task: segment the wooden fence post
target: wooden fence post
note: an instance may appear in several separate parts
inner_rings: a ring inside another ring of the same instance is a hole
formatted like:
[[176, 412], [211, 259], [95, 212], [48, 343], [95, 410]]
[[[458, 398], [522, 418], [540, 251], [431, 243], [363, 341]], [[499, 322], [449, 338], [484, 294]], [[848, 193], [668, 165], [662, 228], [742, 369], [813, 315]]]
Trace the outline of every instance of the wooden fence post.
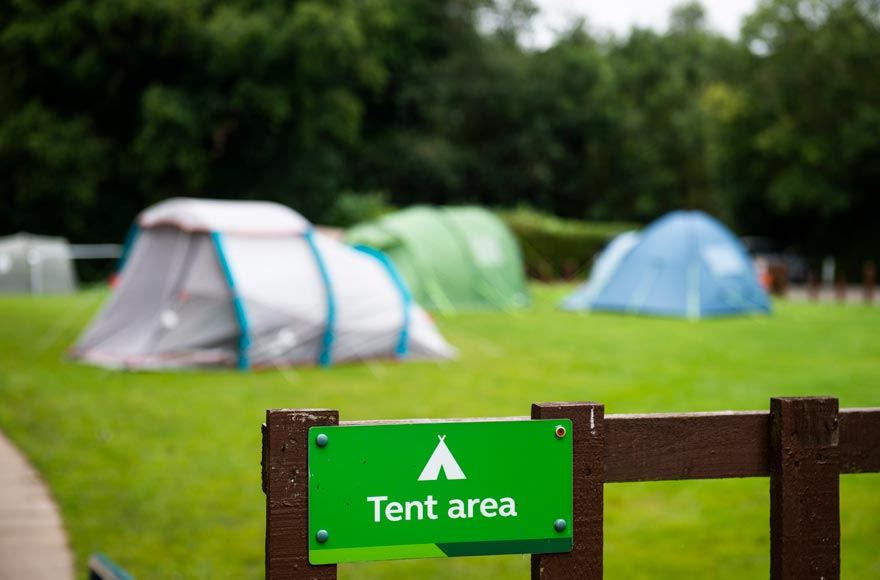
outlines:
[[772, 398], [770, 420], [771, 580], [838, 580], [840, 576], [839, 476], [840, 472], [838, 402], [837, 398]]
[[873, 302], [876, 283], [876, 264], [872, 261], [866, 261], [863, 266], [863, 296], [866, 304], [870, 304]]
[[834, 283], [834, 294], [837, 301], [842, 304], [847, 302], [848, 296], [848, 289], [847, 280], [845, 274], [840, 273]]
[[531, 560], [531, 580], [601, 580], [603, 573], [603, 496], [604, 474], [604, 405], [595, 403], [546, 403], [532, 405], [532, 419], [559, 419], [566, 418], [572, 420], [573, 441], [573, 551], [563, 554], [533, 554]]
[[807, 275], [807, 297], [812, 302], [817, 302], [820, 300], [821, 286], [818, 276], [811, 269]]
[[308, 523], [308, 431], [310, 427], [324, 425], [337, 425], [339, 421], [337, 410], [267, 410], [266, 426], [263, 432], [263, 487], [266, 494], [266, 580], [335, 580], [337, 576], [337, 565], [312, 566], [308, 559], [309, 532]]

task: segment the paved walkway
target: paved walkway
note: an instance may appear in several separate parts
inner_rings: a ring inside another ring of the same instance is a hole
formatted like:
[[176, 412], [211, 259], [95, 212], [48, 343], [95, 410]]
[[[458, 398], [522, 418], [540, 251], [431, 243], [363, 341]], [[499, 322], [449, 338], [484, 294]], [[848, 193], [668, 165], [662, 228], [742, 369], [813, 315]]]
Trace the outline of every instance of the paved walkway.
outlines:
[[21, 453], [0, 432], [0, 580], [70, 580], [74, 578], [73, 558], [59, 514], [46, 486]]
[[[847, 304], [857, 305], [866, 304], [865, 298], [864, 287], [857, 285], [849, 285], [846, 290], [843, 301]], [[806, 286], [790, 286], [785, 298], [798, 302], [806, 302], [815, 300], [809, 294]], [[841, 303], [835, 289], [825, 284], [819, 291], [817, 298], [818, 302], [827, 303]], [[876, 306], [880, 306], [880, 288], [873, 293], [873, 299], [869, 304]]]

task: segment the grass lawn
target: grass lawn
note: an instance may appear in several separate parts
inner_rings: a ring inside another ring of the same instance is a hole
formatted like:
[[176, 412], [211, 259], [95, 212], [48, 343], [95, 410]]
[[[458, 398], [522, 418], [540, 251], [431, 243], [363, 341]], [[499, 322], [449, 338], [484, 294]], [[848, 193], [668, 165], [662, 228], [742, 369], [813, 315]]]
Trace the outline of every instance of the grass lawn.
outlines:
[[[24, 450], [44, 475], [61, 506], [81, 571], [89, 552], [102, 550], [140, 578], [260, 578], [263, 571], [264, 498], [260, 488], [260, 425], [267, 407], [335, 407], [345, 419], [527, 415], [532, 401], [595, 400], [605, 403], [606, 413], [767, 409], [772, 395], [835, 395], [845, 407], [880, 406], [880, 308], [778, 304], [775, 316], [695, 323], [608, 315], [576, 315], [555, 311], [555, 303], [569, 287], [534, 287], [536, 307], [527, 313], [461, 315], [439, 321], [446, 338], [460, 349], [460, 359], [447, 363], [389, 363], [244, 374], [233, 372], [119, 373], [68, 362], [62, 356], [105, 296], [98, 290], [66, 298], [0, 298], [0, 428]], [[606, 578], [759, 578], [769, 576], [769, 485], [766, 479], [608, 485], [606, 489]], [[844, 578], [880, 578], [880, 475], [849, 475], [841, 483]], [[527, 556], [360, 564], [340, 567], [342, 578], [527, 578]]]

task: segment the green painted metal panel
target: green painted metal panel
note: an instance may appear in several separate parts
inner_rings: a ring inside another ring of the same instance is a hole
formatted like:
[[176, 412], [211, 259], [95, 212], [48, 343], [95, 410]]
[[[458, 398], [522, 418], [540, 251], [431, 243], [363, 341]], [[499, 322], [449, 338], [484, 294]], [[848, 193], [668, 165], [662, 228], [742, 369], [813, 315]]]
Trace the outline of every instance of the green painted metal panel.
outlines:
[[518, 553], [549, 553], [572, 550], [572, 426], [569, 420], [521, 420], [517, 421], [470, 421], [315, 427], [309, 431], [309, 559], [314, 564], [393, 559]]

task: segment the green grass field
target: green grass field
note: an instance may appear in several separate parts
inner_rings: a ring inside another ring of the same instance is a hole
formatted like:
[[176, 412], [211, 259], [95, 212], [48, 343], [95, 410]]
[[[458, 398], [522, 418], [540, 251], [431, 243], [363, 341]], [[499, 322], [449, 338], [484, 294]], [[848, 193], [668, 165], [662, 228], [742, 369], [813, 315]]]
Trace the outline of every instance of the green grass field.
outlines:
[[[82, 572], [87, 554], [102, 550], [141, 579], [202, 578], [260, 578], [263, 571], [264, 498], [260, 488], [260, 425], [268, 407], [334, 407], [347, 419], [525, 415], [534, 401], [595, 400], [606, 404], [606, 413], [766, 409], [773, 395], [835, 395], [843, 407], [880, 406], [880, 308], [779, 304], [773, 317], [700, 322], [561, 313], [554, 306], [569, 287], [534, 287], [536, 306], [530, 312], [466, 314], [438, 321], [444, 334], [461, 352], [458, 360], [446, 363], [375, 363], [334, 368], [242, 374], [235, 372], [119, 373], [68, 362], [62, 357], [105, 296], [100, 290], [66, 298], [3, 298], [0, 306], [0, 427], [26, 452], [45, 477], [60, 504]], [[767, 479], [608, 485], [606, 489], [606, 578], [759, 578], [768, 576], [769, 508]], [[844, 578], [880, 577], [880, 475], [844, 475], [841, 486]], [[340, 567], [342, 578], [526, 578], [527, 556], [361, 564]]]

